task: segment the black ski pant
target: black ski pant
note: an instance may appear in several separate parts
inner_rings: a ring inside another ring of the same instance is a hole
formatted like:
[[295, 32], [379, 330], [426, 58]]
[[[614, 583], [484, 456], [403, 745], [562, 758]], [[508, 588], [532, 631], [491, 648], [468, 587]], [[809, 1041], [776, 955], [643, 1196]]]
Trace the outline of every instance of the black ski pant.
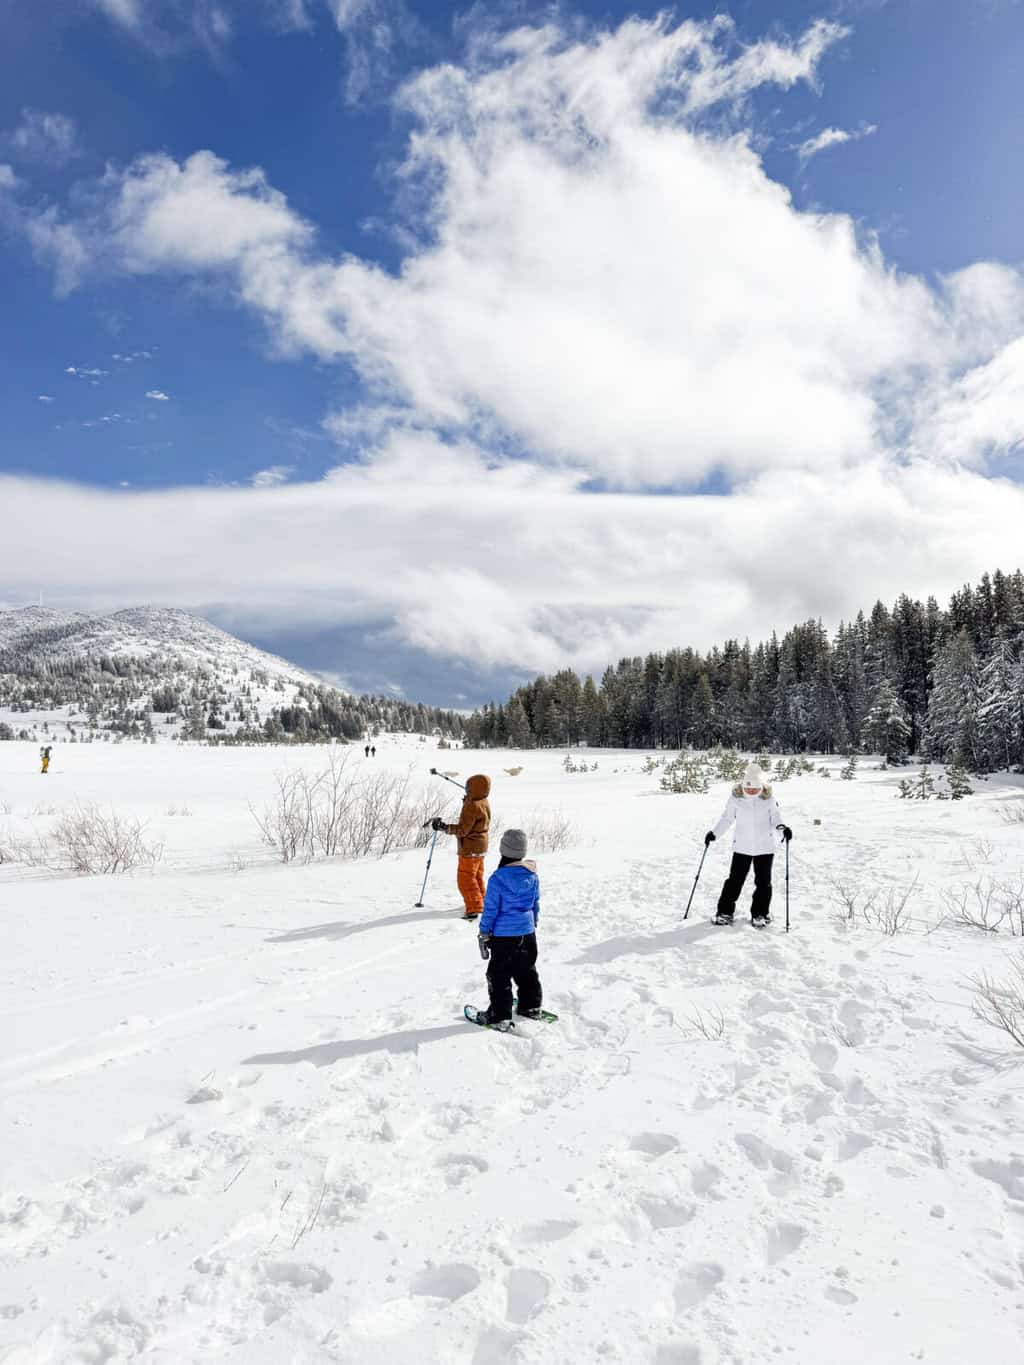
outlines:
[[540, 1007], [542, 1002], [542, 987], [536, 970], [537, 950], [536, 934], [532, 933], [518, 937], [494, 937], [489, 940], [490, 954], [487, 976], [490, 1001], [490, 1016], [492, 1023], [512, 1019], [512, 980], [516, 983], [518, 994], [518, 1009], [523, 1012]]
[[733, 852], [729, 875], [722, 888], [717, 907], [718, 913], [732, 917], [750, 867], [753, 862], [755, 880], [755, 887], [752, 900], [751, 917], [767, 916], [772, 897], [772, 869], [774, 854], [750, 855]]

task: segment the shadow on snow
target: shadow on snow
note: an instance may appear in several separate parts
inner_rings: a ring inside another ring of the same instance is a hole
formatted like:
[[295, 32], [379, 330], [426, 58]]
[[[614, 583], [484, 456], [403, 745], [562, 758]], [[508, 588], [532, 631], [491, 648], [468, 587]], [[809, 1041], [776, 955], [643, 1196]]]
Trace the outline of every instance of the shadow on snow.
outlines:
[[598, 943], [589, 948], [572, 960], [570, 965], [606, 963], [627, 955], [650, 955], [678, 947], [684, 947], [707, 937], [722, 934], [722, 930], [708, 923], [689, 921], [676, 928], [657, 934], [644, 934], [621, 936]]
[[337, 922], [325, 923], [291, 931], [268, 938], [267, 943], [290, 943], [320, 938], [335, 941], [380, 928], [437, 919], [446, 915], [444, 911], [424, 910], [389, 916], [359, 923]]
[[428, 1029], [404, 1031], [369, 1039], [338, 1040], [301, 1049], [256, 1055], [243, 1060], [243, 1065], [284, 1065], [310, 1062], [318, 1067], [330, 1066], [341, 1060], [377, 1052], [389, 1052], [393, 1054], [416, 1053], [421, 1045], [438, 1041], [467, 1032], [466, 1024], [462, 1023]]

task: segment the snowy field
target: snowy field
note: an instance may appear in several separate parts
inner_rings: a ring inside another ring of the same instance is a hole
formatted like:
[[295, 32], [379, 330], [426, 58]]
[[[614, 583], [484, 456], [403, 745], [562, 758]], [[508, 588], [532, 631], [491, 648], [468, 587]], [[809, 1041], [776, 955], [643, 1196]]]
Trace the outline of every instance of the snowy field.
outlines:
[[[972, 976], [1007, 973], [1022, 941], [944, 923], [943, 891], [1021, 877], [1023, 827], [1004, 818], [1021, 780], [992, 778], [964, 803], [895, 801], [896, 772], [862, 769], [854, 783], [803, 775], [776, 788], [792, 842], [792, 933], [785, 935], [782, 860], [777, 858], [773, 928], [708, 924], [729, 857], [725, 839], [711, 849], [688, 923], [681, 920], [707, 830], [725, 803], [726, 783], [704, 796], [663, 795], [639, 753], [586, 753], [599, 771], [565, 774], [560, 752], [473, 754], [384, 739], [376, 767], [489, 771], [500, 826], [561, 809], [579, 829], [575, 847], [538, 857], [541, 875], [540, 972], [557, 1025], [522, 1024], [514, 1037], [476, 1029], [461, 1021], [462, 1003], [487, 999], [473, 927], [460, 921], [452, 841], [439, 845], [423, 911], [416, 909], [426, 858], [419, 850], [368, 862], [281, 866], [261, 844], [246, 803], [270, 800], [276, 767], [320, 767], [324, 752], [61, 744], [42, 778], [34, 745], [0, 744], [0, 829], [23, 839], [75, 801], [99, 801], [146, 819], [165, 856], [151, 873], [77, 879], [0, 866], [3, 955], [0, 965], [0, 1360], [6, 1365], [143, 1361], [161, 1365], [770, 1365], [1008, 1362], [1022, 1358], [1024, 1285], [1024, 1052], [973, 1016]], [[900, 896], [913, 882], [910, 926], [890, 938], [875, 924], [838, 922], [833, 885]]]

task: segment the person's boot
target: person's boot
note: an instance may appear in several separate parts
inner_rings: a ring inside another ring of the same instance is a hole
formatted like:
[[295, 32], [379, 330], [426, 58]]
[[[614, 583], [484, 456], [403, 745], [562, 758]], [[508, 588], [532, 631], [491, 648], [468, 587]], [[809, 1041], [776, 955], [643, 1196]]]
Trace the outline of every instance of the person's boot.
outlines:
[[733, 921], [733, 914], [718, 911], [710, 922], [714, 925], [732, 925]]

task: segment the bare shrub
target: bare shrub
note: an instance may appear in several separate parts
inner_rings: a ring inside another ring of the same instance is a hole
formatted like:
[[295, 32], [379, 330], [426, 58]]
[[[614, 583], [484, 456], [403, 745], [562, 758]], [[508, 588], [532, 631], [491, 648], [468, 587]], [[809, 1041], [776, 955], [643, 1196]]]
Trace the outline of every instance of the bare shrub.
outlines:
[[48, 845], [55, 851], [58, 869], [90, 875], [123, 873], [140, 866], [151, 866], [162, 857], [163, 847], [159, 844], [147, 844], [144, 837], [146, 826], [136, 818], [122, 815], [112, 809], [106, 810], [95, 804], [79, 805], [63, 814], [49, 836]]
[[429, 837], [428, 828], [430, 818], [439, 814], [447, 818], [434, 792], [411, 791], [411, 774], [347, 772], [348, 757], [331, 753], [326, 767], [318, 775], [296, 770], [275, 773], [276, 790], [273, 800], [259, 812], [250, 802], [249, 807], [264, 843], [275, 850], [282, 862], [310, 861], [318, 857], [382, 857], [392, 851], [425, 845]]
[[1013, 801], [1005, 802], [996, 807], [1000, 817], [1004, 823], [1013, 824], [1024, 824], [1024, 801], [1019, 798]]
[[1001, 881], [991, 877], [980, 879], [972, 885], [964, 885], [942, 892], [943, 899], [955, 923], [963, 927], [995, 933], [1005, 929], [1013, 936], [1024, 936], [1024, 878], [1019, 877], [1015, 882]]
[[841, 928], [849, 928], [855, 924], [859, 915], [869, 922], [875, 910], [879, 892], [876, 887], [867, 887], [851, 884], [834, 878], [829, 881], [829, 896], [835, 910], [835, 917]]
[[873, 911], [872, 918], [875, 926], [887, 936], [894, 936], [911, 925], [912, 917], [908, 909], [909, 902], [919, 888], [918, 876], [905, 888], [890, 888], [884, 899]]
[[1024, 1048], [1024, 959], [1019, 959], [1011, 967], [1012, 975], [1008, 980], [1001, 982], [984, 973], [972, 981], [977, 996], [973, 1007], [975, 1016], [985, 1023], [1006, 1033], [1018, 1047]]
[[725, 1021], [724, 1016], [720, 1010], [711, 1007], [706, 1013], [697, 1007], [692, 1014], [687, 1016], [689, 1023], [694, 1030], [710, 1041], [719, 1041], [725, 1033]]
[[528, 839], [528, 845], [531, 851], [542, 853], [558, 852], [575, 846], [579, 843], [580, 837], [578, 826], [559, 808], [550, 810], [535, 809], [526, 817], [523, 827]]

